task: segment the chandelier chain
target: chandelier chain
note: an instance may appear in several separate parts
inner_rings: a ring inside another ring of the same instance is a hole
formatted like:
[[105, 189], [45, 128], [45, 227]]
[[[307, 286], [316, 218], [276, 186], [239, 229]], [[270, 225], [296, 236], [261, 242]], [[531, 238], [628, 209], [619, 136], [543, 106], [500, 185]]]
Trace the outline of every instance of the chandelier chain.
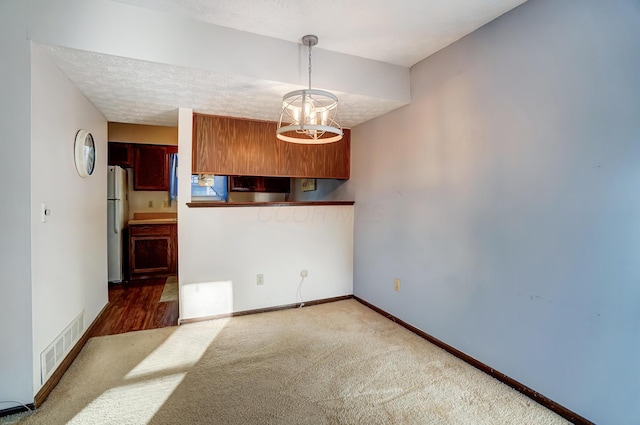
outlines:
[[309, 89], [311, 89], [311, 82], [312, 62], [312, 43], [310, 40], [308, 43], [309, 52], [308, 53], [308, 73]]

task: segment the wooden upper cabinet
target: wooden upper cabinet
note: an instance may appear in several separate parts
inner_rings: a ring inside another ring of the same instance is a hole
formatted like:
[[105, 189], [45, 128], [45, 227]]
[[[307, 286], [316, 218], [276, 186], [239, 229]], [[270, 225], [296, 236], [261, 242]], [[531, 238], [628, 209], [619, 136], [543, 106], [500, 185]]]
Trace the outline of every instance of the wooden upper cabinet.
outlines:
[[278, 140], [276, 136], [277, 123], [273, 122], [198, 114], [194, 114], [193, 129], [192, 174], [211, 174], [237, 176], [277, 176], [311, 178], [350, 179], [350, 129], [344, 129], [344, 137], [338, 142], [319, 145], [297, 144]]
[[157, 145], [147, 145], [137, 144], [133, 146], [134, 156], [134, 170], [133, 174], [134, 186], [134, 190], [169, 190], [169, 156], [167, 146]]
[[326, 144], [310, 145], [285, 142], [279, 140], [280, 152], [280, 174], [292, 177], [311, 178], [319, 178], [350, 179], [350, 129], [343, 129], [344, 135], [340, 141]]
[[132, 144], [130, 143], [108, 142], [108, 165], [117, 165], [123, 167], [133, 167], [133, 151]]
[[278, 145], [276, 135], [276, 123], [272, 122], [223, 117], [208, 115], [194, 114], [193, 129], [192, 173], [199, 174], [237, 175], [260, 176], [278, 176]]

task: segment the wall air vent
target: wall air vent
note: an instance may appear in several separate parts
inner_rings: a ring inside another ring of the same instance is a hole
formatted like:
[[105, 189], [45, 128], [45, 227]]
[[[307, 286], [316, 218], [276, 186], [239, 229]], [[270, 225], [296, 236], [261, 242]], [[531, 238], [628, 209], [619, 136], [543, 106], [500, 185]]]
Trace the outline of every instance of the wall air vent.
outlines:
[[84, 309], [54, 340], [51, 344], [42, 351], [41, 356], [41, 382], [43, 385], [60, 364], [78, 341], [84, 331]]

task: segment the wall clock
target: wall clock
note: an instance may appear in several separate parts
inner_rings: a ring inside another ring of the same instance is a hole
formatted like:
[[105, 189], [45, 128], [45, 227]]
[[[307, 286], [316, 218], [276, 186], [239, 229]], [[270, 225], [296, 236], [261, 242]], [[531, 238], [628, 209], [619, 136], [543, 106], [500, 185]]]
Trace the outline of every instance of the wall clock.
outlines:
[[76, 135], [74, 146], [76, 170], [81, 177], [88, 177], [94, 172], [96, 157], [95, 145], [93, 137], [90, 132], [83, 130], [79, 130]]

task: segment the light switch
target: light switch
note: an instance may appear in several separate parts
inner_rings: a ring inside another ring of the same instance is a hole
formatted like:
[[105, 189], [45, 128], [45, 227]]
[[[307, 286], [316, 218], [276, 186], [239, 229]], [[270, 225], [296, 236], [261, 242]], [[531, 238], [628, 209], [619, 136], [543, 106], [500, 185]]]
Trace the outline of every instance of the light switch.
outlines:
[[51, 215], [51, 211], [48, 207], [48, 204], [46, 203], [42, 203], [41, 206], [41, 219], [42, 223], [46, 223], [48, 221], [48, 217]]

